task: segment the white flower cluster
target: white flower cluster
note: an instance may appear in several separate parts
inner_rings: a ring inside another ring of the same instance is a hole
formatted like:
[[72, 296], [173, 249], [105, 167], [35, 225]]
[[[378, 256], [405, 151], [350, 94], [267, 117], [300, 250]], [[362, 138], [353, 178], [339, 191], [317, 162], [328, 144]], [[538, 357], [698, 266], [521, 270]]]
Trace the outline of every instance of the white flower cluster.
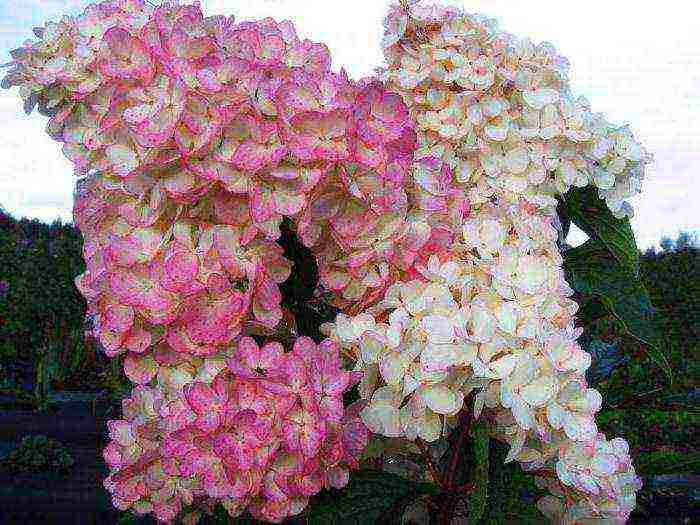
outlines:
[[593, 114], [585, 97], [573, 98], [568, 85], [568, 62], [548, 43], [538, 45], [497, 30], [495, 21], [464, 13], [454, 7], [408, 5], [392, 8], [385, 23], [385, 55], [388, 65], [382, 77], [404, 97], [419, 128], [419, 158], [437, 156], [461, 173], [460, 182], [471, 184], [469, 196], [472, 203], [482, 202], [497, 190], [508, 190], [541, 207], [555, 206], [555, 195], [564, 193], [573, 186], [594, 185], [617, 217], [631, 215], [632, 209], [625, 200], [640, 192], [645, 165], [651, 161], [651, 156], [635, 139], [628, 127], [614, 127], [600, 114]]
[[[454, 298], [452, 290], [464, 285], [460, 266], [453, 262], [442, 264], [433, 256], [426, 271], [434, 274], [433, 282], [417, 280], [393, 284], [381, 302], [367, 312], [352, 318], [340, 313], [334, 324], [321, 327], [328, 335], [339, 340], [343, 347], [353, 352], [356, 370], [363, 372], [360, 393], [362, 398], [371, 400], [361, 414], [370, 431], [387, 436], [434, 441], [443, 434], [444, 417], [455, 416], [462, 409], [464, 396], [461, 388], [470, 375], [469, 368], [476, 356], [477, 347], [459, 334], [467, 313]], [[390, 311], [384, 323], [377, 320]]]
[[[554, 522], [567, 524], [610, 523], [622, 523], [635, 507], [636, 493], [641, 487], [641, 482], [630, 463], [628, 444], [624, 440], [617, 438], [609, 441], [600, 433], [596, 438], [587, 442], [571, 444], [557, 462], [556, 469], [560, 482], [552, 480], [539, 482], [553, 493], [541, 499], [538, 503], [538, 508]], [[567, 501], [567, 492], [572, 492], [575, 496]]]
[[615, 128], [568, 92], [567, 62], [548, 44], [536, 45], [496, 30], [494, 22], [450, 8], [404, 2], [392, 9], [386, 21], [385, 50], [388, 68], [381, 73], [391, 88], [401, 94], [417, 124], [418, 144], [409, 207], [429, 213], [431, 201], [448, 195], [467, 201], [448, 226], [462, 234], [448, 251], [420, 257], [414, 267], [388, 289], [382, 302], [356, 317], [341, 315], [323, 330], [338, 340], [363, 374], [360, 395], [367, 401], [361, 416], [373, 433], [432, 441], [443, 436], [471, 392], [475, 397], [474, 411], [491, 421], [494, 436], [511, 444], [507, 460], [518, 460], [526, 470], [551, 471], [552, 478], [542, 477], [553, 493], [539, 503], [542, 511], [557, 523], [624, 522], [632, 511], [640, 482], [633, 469], [625, 441], [599, 435], [594, 416], [603, 403], [598, 391], [588, 388], [584, 375], [591, 358], [576, 342], [582, 331], [574, 325], [577, 307], [562, 270], [563, 259], [557, 246], [556, 198], [574, 186], [595, 185], [616, 217], [632, 214], [626, 199], [639, 192], [645, 166], [651, 159], [626, 128]]

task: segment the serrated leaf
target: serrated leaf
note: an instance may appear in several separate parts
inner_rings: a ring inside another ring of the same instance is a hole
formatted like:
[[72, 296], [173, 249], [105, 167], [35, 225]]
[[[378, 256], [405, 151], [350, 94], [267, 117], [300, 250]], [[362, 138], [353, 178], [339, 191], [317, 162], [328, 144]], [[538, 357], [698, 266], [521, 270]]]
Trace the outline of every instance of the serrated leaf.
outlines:
[[352, 473], [348, 485], [341, 490], [325, 490], [313, 498], [308, 507], [307, 520], [308, 525], [329, 525], [333, 524], [358, 525], [381, 523], [385, 520], [389, 522], [393, 519], [399, 518], [406, 506], [419, 497], [430, 494], [435, 494], [438, 490], [436, 486], [428, 483], [413, 482], [402, 477], [380, 471], [366, 470]]
[[606, 247], [597, 241], [590, 240], [580, 246], [566, 251], [564, 255], [564, 268], [567, 274], [567, 280], [574, 290], [583, 294], [597, 297], [606, 309], [620, 321], [628, 334], [646, 345], [648, 354], [652, 360], [658, 364], [671, 379], [670, 366], [663, 351], [664, 344], [661, 338], [661, 326], [655, 310], [651, 304], [647, 290], [641, 282], [625, 268], [616, 262]]
[[631, 226], [628, 218], [618, 219], [612, 215], [604, 200], [600, 199], [596, 190], [591, 187], [572, 188], [564, 197], [561, 215], [565, 216], [588, 235], [591, 240], [599, 241], [623, 267], [627, 268], [636, 278], [639, 274], [639, 253]]

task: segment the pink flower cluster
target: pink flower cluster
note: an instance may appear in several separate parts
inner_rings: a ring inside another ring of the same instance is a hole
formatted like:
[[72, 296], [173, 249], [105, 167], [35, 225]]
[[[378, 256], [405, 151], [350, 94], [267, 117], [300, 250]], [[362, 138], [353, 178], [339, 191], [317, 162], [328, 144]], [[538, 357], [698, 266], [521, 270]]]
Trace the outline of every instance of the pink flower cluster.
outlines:
[[269, 343], [260, 347], [249, 337], [241, 337], [222, 370], [210, 382], [192, 381], [185, 386], [183, 396], [171, 397], [158, 388], [137, 385], [129, 399], [123, 402], [124, 420], [109, 421], [110, 443], [103, 453], [111, 472], [105, 483], [117, 507], [142, 513], [153, 512], [158, 520], [169, 521], [179, 515], [184, 508], [206, 507], [211, 501], [221, 501], [234, 517], [247, 510], [260, 519], [276, 523], [304, 509], [310, 497], [323, 488], [344, 486], [348, 480], [348, 469], [358, 467], [358, 458], [368, 442], [368, 431], [352, 408], [346, 414], [341, 395], [352, 385], [351, 374], [342, 370], [337, 345], [329, 340], [317, 345], [307, 337], [298, 339], [291, 352], [285, 353], [279, 343]]
[[[282, 317], [278, 285], [289, 276], [290, 265], [275, 242], [283, 216], [297, 217], [303, 240], [312, 246], [328, 220], [339, 232], [328, 251], [317, 250], [324, 277], [338, 257], [350, 252], [368, 272], [375, 230], [386, 230], [381, 214], [388, 209], [406, 210], [404, 185], [416, 139], [407, 110], [399, 96], [387, 93], [377, 81], [351, 82], [344, 73], [331, 73], [327, 47], [298, 37], [289, 22], [264, 21], [235, 23], [232, 18], [203, 17], [198, 6], [165, 5], [151, 11], [139, 1], [110, 1], [89, 8], [84, 14], [37, 32], [41, 39], [14, 52], [15, 64], [5, 80], [53, 109], [49, 128], [80, 173], [89, 175], [79, 183], [73, 215], [84, 236], [87, 271], [76, 281], [97, 320], [96, 334], [110, 355], [128, 352], [141, 355], [163, 340], [176, 351], [199, 356], [214, 354], [250, 324], [273, 329]], [[357, 215], [337, 217], [328, 206], [329, 193], [372, 217], [362, 233], [352, 223]], [[152, 374], [142, 374], [138, 382], [150, 381], [156, 370], [151, 365]], [[366, 252], [355, 253], [358, 242]]]
[[[282, 316], [278, 285], [288, 277], [292, 265], [283, 256], [281, 247], [261, 234], [250, 223], [247, 207], [241, 200], [219, 189], [204, 202], [209, 208], [177, 206], [162, 196], [155, 178], [145, 176], [124, 181], [104, 176], [91, 176], [80, 181], [75, 207], [76, 222], [85, 237], [84, 252], [87, 268], [75, 283], [88, 300], [88, 311], [96, 317], [96, 334], [110, 356], [125, 352], [142, 355], [162, 341], [178, 352], [195, 356], [205, 356], [217, 353], [238, 334], [246, 321], [273, 328]], [[140, 215], [130, 213], [144, 201], [159, 207], [157, 219], [149, 226], [139, 221]], [[130, 193], [140, 191], [141, 197]]]
[[[303, 242], [312, 248], [319, 265], [321, 285], [334, 294], [333, 303], [347, 311], [359, 312], [381, 300], [388, 288], [402, 277], [409, 278], [416, 276], [431, 254], [445, 254], [461, 232], [461, 219], [469, 214], [469, 200], [452, 183], [453, 172], [437, 158], [415, 161], [411, 166], [412, 175], [407, 181], [403, 181], [403, 171], [396, 171], [391, 178], [381, 180], [375, 173], [359, 170], [351, 164], [322, 187], [310, 204], [300, 215], [298, 231]], [[441, 180], [425, 180], [425, 185], [433, 194], [428, 193], [413, 180], [424, 163], [444, 168]], [[401, 146], [407, 150], [414, 144], [412, 131], [409, 139], [402, 139]]]
[[[104, 452], [112, 472], [106, 483], [116, 506], [170, 521], [192, 504], [209, 508], [214, 500], [222, 501], [233, 515], [247, 510], [264, 520], [278, 521], [303, 509], [309, 496], [328, 486], [343, 487], [367, 440], [367, 431], [355, 414], [344, 412], [341, 393], [351, 384], [333, 344], [300, 339], [290, 354], [274, 343], [260, 348], [244, 334], [273, 334], [283, 315], [279, 285], [289, 277], [291, 266], [277, 242], [283, 216], [295, 218], [304, 241], [311, 246], [335, 215], [323, 198], [334, 190], [375, 218], [368, 228], [375, 228], [386, 210], [406, 210], [405, 184], [416, 144], [412, 121], [400, 97], [389, 93], [375, 80], [351, 81], [344, 72], [332, 73], [327, 47], [298, 37], [290, 22], [235, 22], [232, 17], [204, 17], [198, 5], [167, 3], [153, 10], [140, 0], [108, 0], [36, 31], [38, 39], [13, 52], [14, 64], [4, 81], [5, 87], [18, 86], [29, 111], [35, 106], [51, 117], [48, 128], [80, 175], [74, 206], [75, 221], [84, 236], [85, 273], [76, 280], [94, 322], [94, 333], [110, 356], [124, 355], [125, 374], [138, 386], [124, 406], [124, 420], [109, 423], [112, 442]], [[352, 251], [357, 231], [346, 230], [333, 241], [337, 250]]]

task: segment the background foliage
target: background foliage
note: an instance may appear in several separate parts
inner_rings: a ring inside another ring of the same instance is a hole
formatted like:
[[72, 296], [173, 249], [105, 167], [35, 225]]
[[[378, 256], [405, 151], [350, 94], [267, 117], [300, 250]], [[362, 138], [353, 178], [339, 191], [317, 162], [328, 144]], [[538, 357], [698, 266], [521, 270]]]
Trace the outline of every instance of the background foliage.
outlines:
[[74, 226], [57, 221], [51, 224], [29, 219], [17, 220], [0, 210], [0, 282], [4, 290], [0, 297], [0, 388], [16, 386], [31, 390], [38, 381], [37, 374], [63, 388], [71, 386], [84, 389], [104, 370], [107, 360], [98, 354], [91, 340], [85, 341], [85, 301], [74, 286], [74, 278], [85, 270], [82, 255], [82, 237]]
[[78, 231], [70, 224], [64, 224], [58, 221], [48, 225], [35, 220], [15, 220], [0, 210], [0, 280], [7, 282], [9, 287], [4, 301], [0, 302], [0, 338], [3, 354], [13, 354], [19, 357], [29, 357], [33, 350], [45, 344], [51, 329], [61, 329], [67, 332], [82, 327], [85, 308], [85, 302], [73, 284], [73, 279], [85, 269], [82, 257], [82, 240]]

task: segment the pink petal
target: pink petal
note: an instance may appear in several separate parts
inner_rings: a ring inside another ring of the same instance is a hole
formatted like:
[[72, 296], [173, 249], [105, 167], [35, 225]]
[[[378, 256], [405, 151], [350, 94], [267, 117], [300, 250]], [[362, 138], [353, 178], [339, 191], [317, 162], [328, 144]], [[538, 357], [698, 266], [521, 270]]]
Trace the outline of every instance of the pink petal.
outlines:
[[156, 375], [159, 368], [157, 363], [151, 355], [140, 355], [129, 353], [124, 361], [124, 369], [127, 376], [131, 381], [137, 384], [145, 384], [152, 380]]
[[140, 354], [146, 351], [151, 344], [151, 333], [139, 327], [136, 327], [129, 332], [123, 344], [129, 351]]
[[252, 140], [248, 140], [241, 144], [236, 150], [233, 156], [232, 161], [236, 167], [242, 170], [252, 172], [257, 172], [265, 168], [270, 168], [276, 166], [287, 153], [287, 149], [284, 145], [274, 146], [267, 146]]
[[104, 314], [103, 321], [103, 325], [106, 329], [117, 332], [126, 332], [133, 326], [134, 320], [134, 312], [133, 307], [121, 305], [109, 305]]
[[198, 415], [204, 414], [205, 412], [210, 411], [214, 403], [215, 399], [214, 393], [210, 387], [204, 383], [199, 382], [195, 382], [190, 384], [186, 387], [184, 392], [186, 400]]
[[115, 26], [106, 31], [103, 37], [111, 52], [111, 58], [102, 62], [99, 66], [101, 73], [108, 77], [123, 80], [142, 80], [145, 84], [149, 83], [155, 72], [154, 64], [144, 44], [134, 37], [125, 29]]

